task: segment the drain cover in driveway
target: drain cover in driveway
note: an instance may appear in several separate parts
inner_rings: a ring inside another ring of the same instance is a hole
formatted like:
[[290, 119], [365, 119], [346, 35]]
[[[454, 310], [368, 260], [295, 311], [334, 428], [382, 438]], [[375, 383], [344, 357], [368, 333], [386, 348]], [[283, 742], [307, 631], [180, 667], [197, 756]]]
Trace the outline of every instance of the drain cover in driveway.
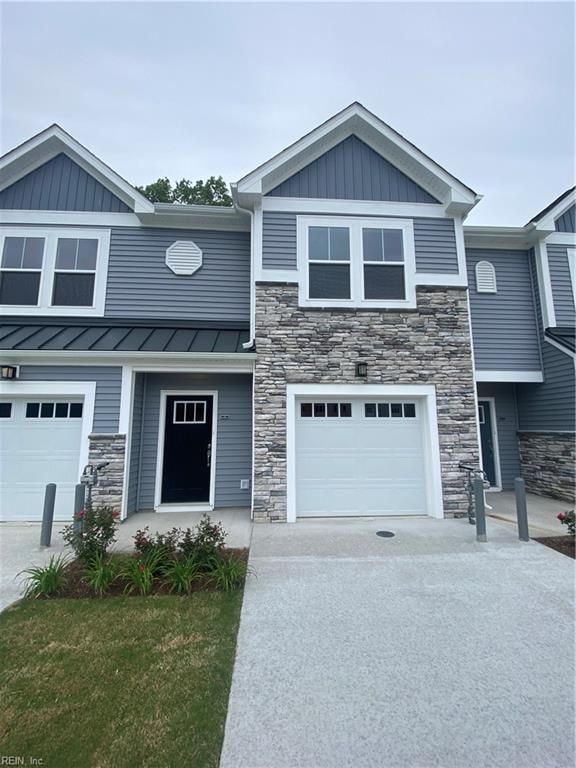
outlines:
[[382, 530], [376, 532], [376, 535], [385, 538], [391, 538], [395, 536], [394, 532]]

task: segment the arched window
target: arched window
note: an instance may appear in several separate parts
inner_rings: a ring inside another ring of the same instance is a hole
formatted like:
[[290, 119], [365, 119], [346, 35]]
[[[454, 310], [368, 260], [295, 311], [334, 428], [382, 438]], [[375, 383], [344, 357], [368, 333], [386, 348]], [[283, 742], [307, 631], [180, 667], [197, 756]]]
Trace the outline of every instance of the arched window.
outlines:
[[492, 263], [487, 261], [478, 261], [475, 266], [476, 284], [476, 289], [478, 293], [497, 293], [497, 288], [495, 268]]

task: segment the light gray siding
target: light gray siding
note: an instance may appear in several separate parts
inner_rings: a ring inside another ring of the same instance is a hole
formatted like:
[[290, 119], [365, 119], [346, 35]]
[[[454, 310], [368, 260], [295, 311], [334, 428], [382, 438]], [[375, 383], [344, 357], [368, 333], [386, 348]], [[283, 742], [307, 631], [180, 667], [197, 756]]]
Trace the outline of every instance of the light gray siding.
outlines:
[[[539, 292], [535, 292], [538, 323], [538, 330], [541, 339], [544, 380], [543, 384], [517, 384], [517, 393], [519, 429], [523, 431], [574, 431], [576, 418], [575, 397], [575, 375], [573, 358], [544, 340], [540, 308]], [[531, 267], [535, 286], [537, 285], [535, 260], [531, 254]]]
[[[414, 230], [417, 272], [426, 273], [458, 273], [458, 266], [454, 221], [449, 219], [422, 218], [414, 218]], [[267, 269], [296, 270], [297, 266], [297, 214], [293, 213], [264, 211], [263, 216], [263, 267]]]
[[[480, 370], [519, 370], [536, 371], [541, 369], [540, 350], [529, 257], [527, 252], [483, 249], [467, 249], [467, 261], [474, 350], [476, 367]], [[496, 271], [497, 290], [496, 294], [478, 293], [476, 289], [475, 264], [483, 259], [492, 263]]]
[[268, 195], [286, 197], [386, 201], [425, 203], [438, 203], [435, 198], [382, 157], [356, 136], [352, 135], [341, 142], [272, 190]]
[[247, 478], [251, 484], [252, 470], [252, 380], [249, 374], [232, 374], [228, 375], [149, 373], [146, 377], [138, 501], [138, 510], [153, 509], [157, 460], [161, 390], [194, 391], [216, 390], [218, 394], [215, 507], [251, 506], [251, 490], [240, 490], [240, 481]]
[[562, 216], [555, 220], [555, 225], [556, 231], [573, 233], [576, 232], [576, 205], [572, 205]]
[[94, 418], [92, 429], [94, 433], [117, 433], [119, 422], [122, 371], [121, 367], [81, 366], [31, 365], [23, 365], [20, 370], [20, 379], [24, 381], [60, 381], [64, 382], [77, 381], [96, 382], [96, 388]]
[[575, 325], [576, 315], [568, 258], [567, 247], [560, 245], [547, 245], [547, 250], [556, 322], [557, 326], [571, 326]]
[[140, 472], [141, 449], [144, 405], [146, 374], [142, 373], [136, 373], [134, 381], [133, 404], [130, 444], [129, 471], [127, 498], [127, 513], [130, 514], [138, 510], [138, 492]]
[[50, 210], [59, 211], [129, 212], [131, 209], [121, 200], [67, 156], [61, 153], [0, 192], [0, 209]]
[[520, 460], [517, 433], [518, 423], [515, 385], [504, 383], [478, 383], [478, 398], [495, 397], [496, 420], [501, 477], [503, 490], [512, 490], [514, 486], [514, 479], [520, 476]]
[[[105, 314], [112, 317], [183, 319], [248, 322], [250, 307], [250, 234], [246, 232], [137, 228], [112, 228]], [[203, 266], [191, 276], [176, 275], [165, 265], [165, 250], [177, 240], [193, 240], [203, 252]]]

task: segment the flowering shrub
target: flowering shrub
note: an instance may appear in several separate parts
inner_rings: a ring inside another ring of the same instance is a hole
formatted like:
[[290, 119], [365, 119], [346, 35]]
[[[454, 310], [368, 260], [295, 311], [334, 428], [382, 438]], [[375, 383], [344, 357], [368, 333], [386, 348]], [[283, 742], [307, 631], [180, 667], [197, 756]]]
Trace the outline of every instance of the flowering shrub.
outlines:
[[557, 515], [557, 519], [564, 525], [566, 525], [568, 529], [568, 533], [573, 536], [576, 535], [576, 519], [575, 510], [570, 511], [566, 513], [562, 512]]
[[119, 512], [108, 506], [92, 507], [88, 506], [76, 515], [74, 523], [65, 527], [62, 532], [63, 538], [74, 551], [76, 558], [85, 563], [92, 563], [95, 559], [106, 557], [109, 548], [116, 538], [117, 525], [119, 517]]
[[179, 529], [175, 527], [166, 533], [151, 534], [148, 527], [138, 530], [134, 537], [135, 548], [142, 556], [157, 553], [166, 566], [177, 557], [192, 560], [209, 570], [213, 559], [221, 554], [226, 540], [226, 535], [220, 523], [213, 523], [209, 516], [205, 514], [194, 528]]
[[175, 554], [182, 534], [181, 530], [175, 527], [168, 532], [162, 533], [150, 534], [148, 525], [143, 529], [139, 529], [134, 536], [135, 549], [142, 554], [148, 555], [157, 552], [162, 559], [166, 562], [170, 560]]

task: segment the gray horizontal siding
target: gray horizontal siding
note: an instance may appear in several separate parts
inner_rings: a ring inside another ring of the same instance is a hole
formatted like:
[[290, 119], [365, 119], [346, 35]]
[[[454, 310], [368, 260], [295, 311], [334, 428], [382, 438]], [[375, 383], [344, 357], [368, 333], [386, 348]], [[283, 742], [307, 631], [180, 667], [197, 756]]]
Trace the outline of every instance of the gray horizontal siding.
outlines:
[[[454, 224], [452, 219], [426, 218], [414, 218], [414, 230], [417, 273], [458, 273], [458, 264]], [[295, 270], [297, 266], [297, 214], [291, 213], [265, 211], [263, 215], [263, 268], [268, 269]]]
[[179, 375], [166, 373], [146, 374], [146, 387], [138, 504], [140, 510], [153, 509], [155, 486], [161, 390], [216, 390], [218, 394], [218, 406], [215, 503], [215, 507], [251, 506], [251, 490], [240, 490], [240, 481], [248, 478], [251, 484], [252, 468], [252, 383], [250, 375], [235, 374], [227, 375]]
[[[574, 364], [573, 358], [544, 340], [540, 306], [540, 298], [537, 291], [535, 295], [538, 323], [538, 330], [541, 339], [544, 380], [543, 384], [517, 384], [517, 393], [519, 429], [523, 431], [574, 431], [576, 418], [576, 388]], [[531, 268], [535, 285], [537, 285], [535, 260], [531, 253]]]
[[118, 432], [120, 407], [122, 367], [79, 366], [25, 365], [20, 368], [20, 378], [24, 381], [60, 381], [64, 382], [81, 381], [96, 382], [96, 388], [94, 418], [92, 430], [97, 433], [114, 433]]
[[[246, 232], [137, 228], [112, 228], [105, 313], [109, 317], [152, 318], [208, 320], [248, 321], [250, 308], [250, 234]], [[191, 276], [176, 275], [165, 265], [165, 250], [177, 240], [193, 240], [203, 252], [203, 266]]]
[[59, 211], [129, 212], [131, 209], [121, 200], [67, 156], [61, 153], [8, 187], [0, 193], [0, 209], [50, 210]]
[[145, 382], [146, 373], [137, 373], [134, 380], [133, 403], [130, 445], [129, 472], [127, 495], [127, 513], [130, 514], [138, 510], [138, 489], [140, 473], [141, 447], [141, 443], [144, 406]]
[[567, 249], [566, 246], [556, 245], [547, 245], [547, 250], [556, 322], [557, 326], [571, 326], [575, 324], [576, 316]]
[[357, 137], [353, 135], [347, 138], [269, 192], [270, 196], [313, 198], [431, 203], [438, 203], [436, 199]]
[[[528, 252], [484, 249], [468, 249], [466, 253], [467, 259], [470, 304], [476, 368], [483, 370], [521, 370], [536, 371], [541, 369], [540, 350], [529, 257]], [[497, 283], [497, 294], [480, 293], [476, 292], [475, 265], [480, 260], [487, 260], [494, 265]]]
[[556, 231], [573, 233], [576, 232], [576, 205], [572, 205], [562, 216], [555, 220], [555, 227]]
[[413, 220], [416, 258], [416, 271], [423, 273], [449, 273], [453, 274], [458, 272], [458, 263], [455, 232], [453, 219], [431, 218], [416, 218]]
[[512, 490], [514, 486], [514, 479], [520, 476], [520, 461], [517, 432], [518, 428], [518, 422], [515, 385], [504, 383], [478, 383], [478, 398], [495, 397], [496, 420], [501, 477], [503, 490]]

